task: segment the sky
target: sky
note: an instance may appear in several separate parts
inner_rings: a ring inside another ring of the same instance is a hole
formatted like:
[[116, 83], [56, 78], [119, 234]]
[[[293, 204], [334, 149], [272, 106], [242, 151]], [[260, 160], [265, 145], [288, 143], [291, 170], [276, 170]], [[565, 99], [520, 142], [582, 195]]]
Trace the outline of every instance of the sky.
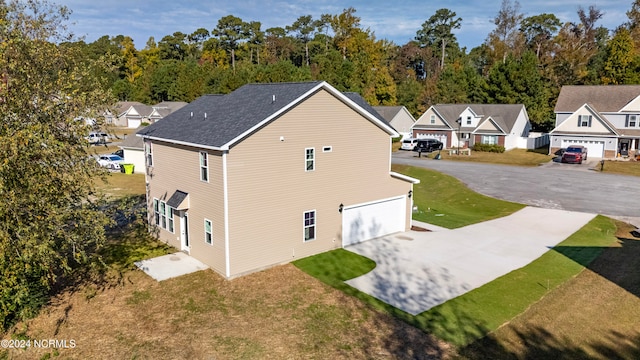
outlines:
[[[55, 4], [67, 6], [72, 12], [68, 24], [69, 30], [89, 43], [105, 35], [126, 35], [132, 38], [137, 49], [143, 49], [152, 35], [157, 43], [165, 36], [179, 31], [188, 35], [200, 27], [210, 31], [216, 26], [219, 19], [232, 14], [246, 22], [261, 21], [263, 31], [271, 27], [285, 27], [292, 24], [299, 16], [312, 15], [315, 20], [322, 14], [338, 15], [346, 8], [355, 7], [357, 16], [361, 18], [361, 27], [370, 29], [378, 39], [386, 39], [400, 46], [413, 39], [423, 23], [439, 9], [446, 8], [456, 13], [462, 20], [460, 29], [453, 31], [461, 47], [466, 47], [467, 51], [482, 44], [494, 27], [493, 20], [501, 7], [501, 0], [451, 0], [447, 1], [407, 0], [386, 1], [378, 0], [354, 0], [350, 1], [326, 0], [215, 0], [50, 0]], [[548, 13], [553, 13], [563, 22], [569, 21], [578, 22], [577, 11], [580, 5], [586, 9], [593, 4], [605, 14], [597, 24], [612, 30], [628, 20], [626, 13], [631, 7], [633, 0], [594, 0], [590, 2], [582, 0], [520, 0], [520, 8], [525, 17]]]

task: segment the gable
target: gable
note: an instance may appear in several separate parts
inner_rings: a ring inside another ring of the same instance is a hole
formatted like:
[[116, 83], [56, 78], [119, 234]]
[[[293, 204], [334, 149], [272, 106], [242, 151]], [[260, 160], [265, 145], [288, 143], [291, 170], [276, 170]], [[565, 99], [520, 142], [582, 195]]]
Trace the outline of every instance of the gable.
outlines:
[[[551, 133], [578, 133], [600, 135], [606, 134], [607, 135], [617, 135], [614, 129], [595, 111], [589, 106], [585, 104], [571, 115], [564, 121], [551, 131]], [[580, 124], [581, 116], [590, 116], [590, 120], [588, 126], [583, 126]]]
[[483, 121], [481, 122], [474, 132], [479, 133], [499, 133], [503, 134], [504, 132], [490, 116]]
[[204, 95], [188, 105], [170, 114], [161, 121], [155, 123], [138, 132], [139, 136], [180, 144], [218, 150], [227, 150], [236, 144], [308, 99], [319, 91], [327, 91], [344, 105], [367, 119], [389, 135], [398, 136], [396, 132], [360, 95], [353, 93], [341, 93], [325, 82], [247, 84], [227, 95]]
[[623, 112], [636, 112], [640, 111], [640, 94], [623, 107], [620, 111]]
[[[451, 128], [449, 125], [435, 109], [432, 105], [414, 124], [414, 127], [419, 126], [417, 127], [421, 127]], [[432, 116], [434, 120], [433, 125], [431, 122]]]

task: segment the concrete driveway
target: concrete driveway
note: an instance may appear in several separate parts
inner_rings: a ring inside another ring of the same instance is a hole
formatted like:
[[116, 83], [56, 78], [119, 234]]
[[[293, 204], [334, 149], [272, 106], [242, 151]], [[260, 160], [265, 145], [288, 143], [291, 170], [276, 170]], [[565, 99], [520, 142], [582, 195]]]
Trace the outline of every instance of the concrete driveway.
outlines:
[[376, 268], [364, 275], [346, 282], [352, 286], [412, 315], [416, 315], [528, 264], [568, 237], [594, 218], [594, 214], [572, 212], [560, 210], [527, 207], [509, 216], [452, 230], [433, 227], [431, 232], [410, 231], [391, 235], [350, 246], [346, 249], [376, 261]]

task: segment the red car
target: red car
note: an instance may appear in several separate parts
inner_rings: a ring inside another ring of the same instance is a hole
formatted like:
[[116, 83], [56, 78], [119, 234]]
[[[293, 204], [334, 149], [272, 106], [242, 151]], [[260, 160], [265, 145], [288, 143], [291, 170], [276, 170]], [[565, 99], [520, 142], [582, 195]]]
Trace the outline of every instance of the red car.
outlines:
[[562, 155], [561, 162], [566, 163], [575, 163], [582, 164], [582, 162], [587, 160], [587, 150], [584, 146], [578, 145], [574, 145], [567, 148]]

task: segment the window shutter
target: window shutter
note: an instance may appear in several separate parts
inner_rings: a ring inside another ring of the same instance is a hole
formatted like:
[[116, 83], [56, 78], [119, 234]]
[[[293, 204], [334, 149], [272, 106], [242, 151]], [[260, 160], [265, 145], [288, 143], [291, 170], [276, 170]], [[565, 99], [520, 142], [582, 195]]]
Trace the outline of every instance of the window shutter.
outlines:
[[582, 115], [579, 115], [578, 118], [578, 127], [582, 127], [581, 126]]
[[592, 116], [590, 115], [589, 114], [588, 121], [588, 127], [591, 127], [592, 120]]
[[627, 115], [626, 118], [625, 123], [625, 127], [628, 127], [629, 125], [629, 119], [631, 115]]

